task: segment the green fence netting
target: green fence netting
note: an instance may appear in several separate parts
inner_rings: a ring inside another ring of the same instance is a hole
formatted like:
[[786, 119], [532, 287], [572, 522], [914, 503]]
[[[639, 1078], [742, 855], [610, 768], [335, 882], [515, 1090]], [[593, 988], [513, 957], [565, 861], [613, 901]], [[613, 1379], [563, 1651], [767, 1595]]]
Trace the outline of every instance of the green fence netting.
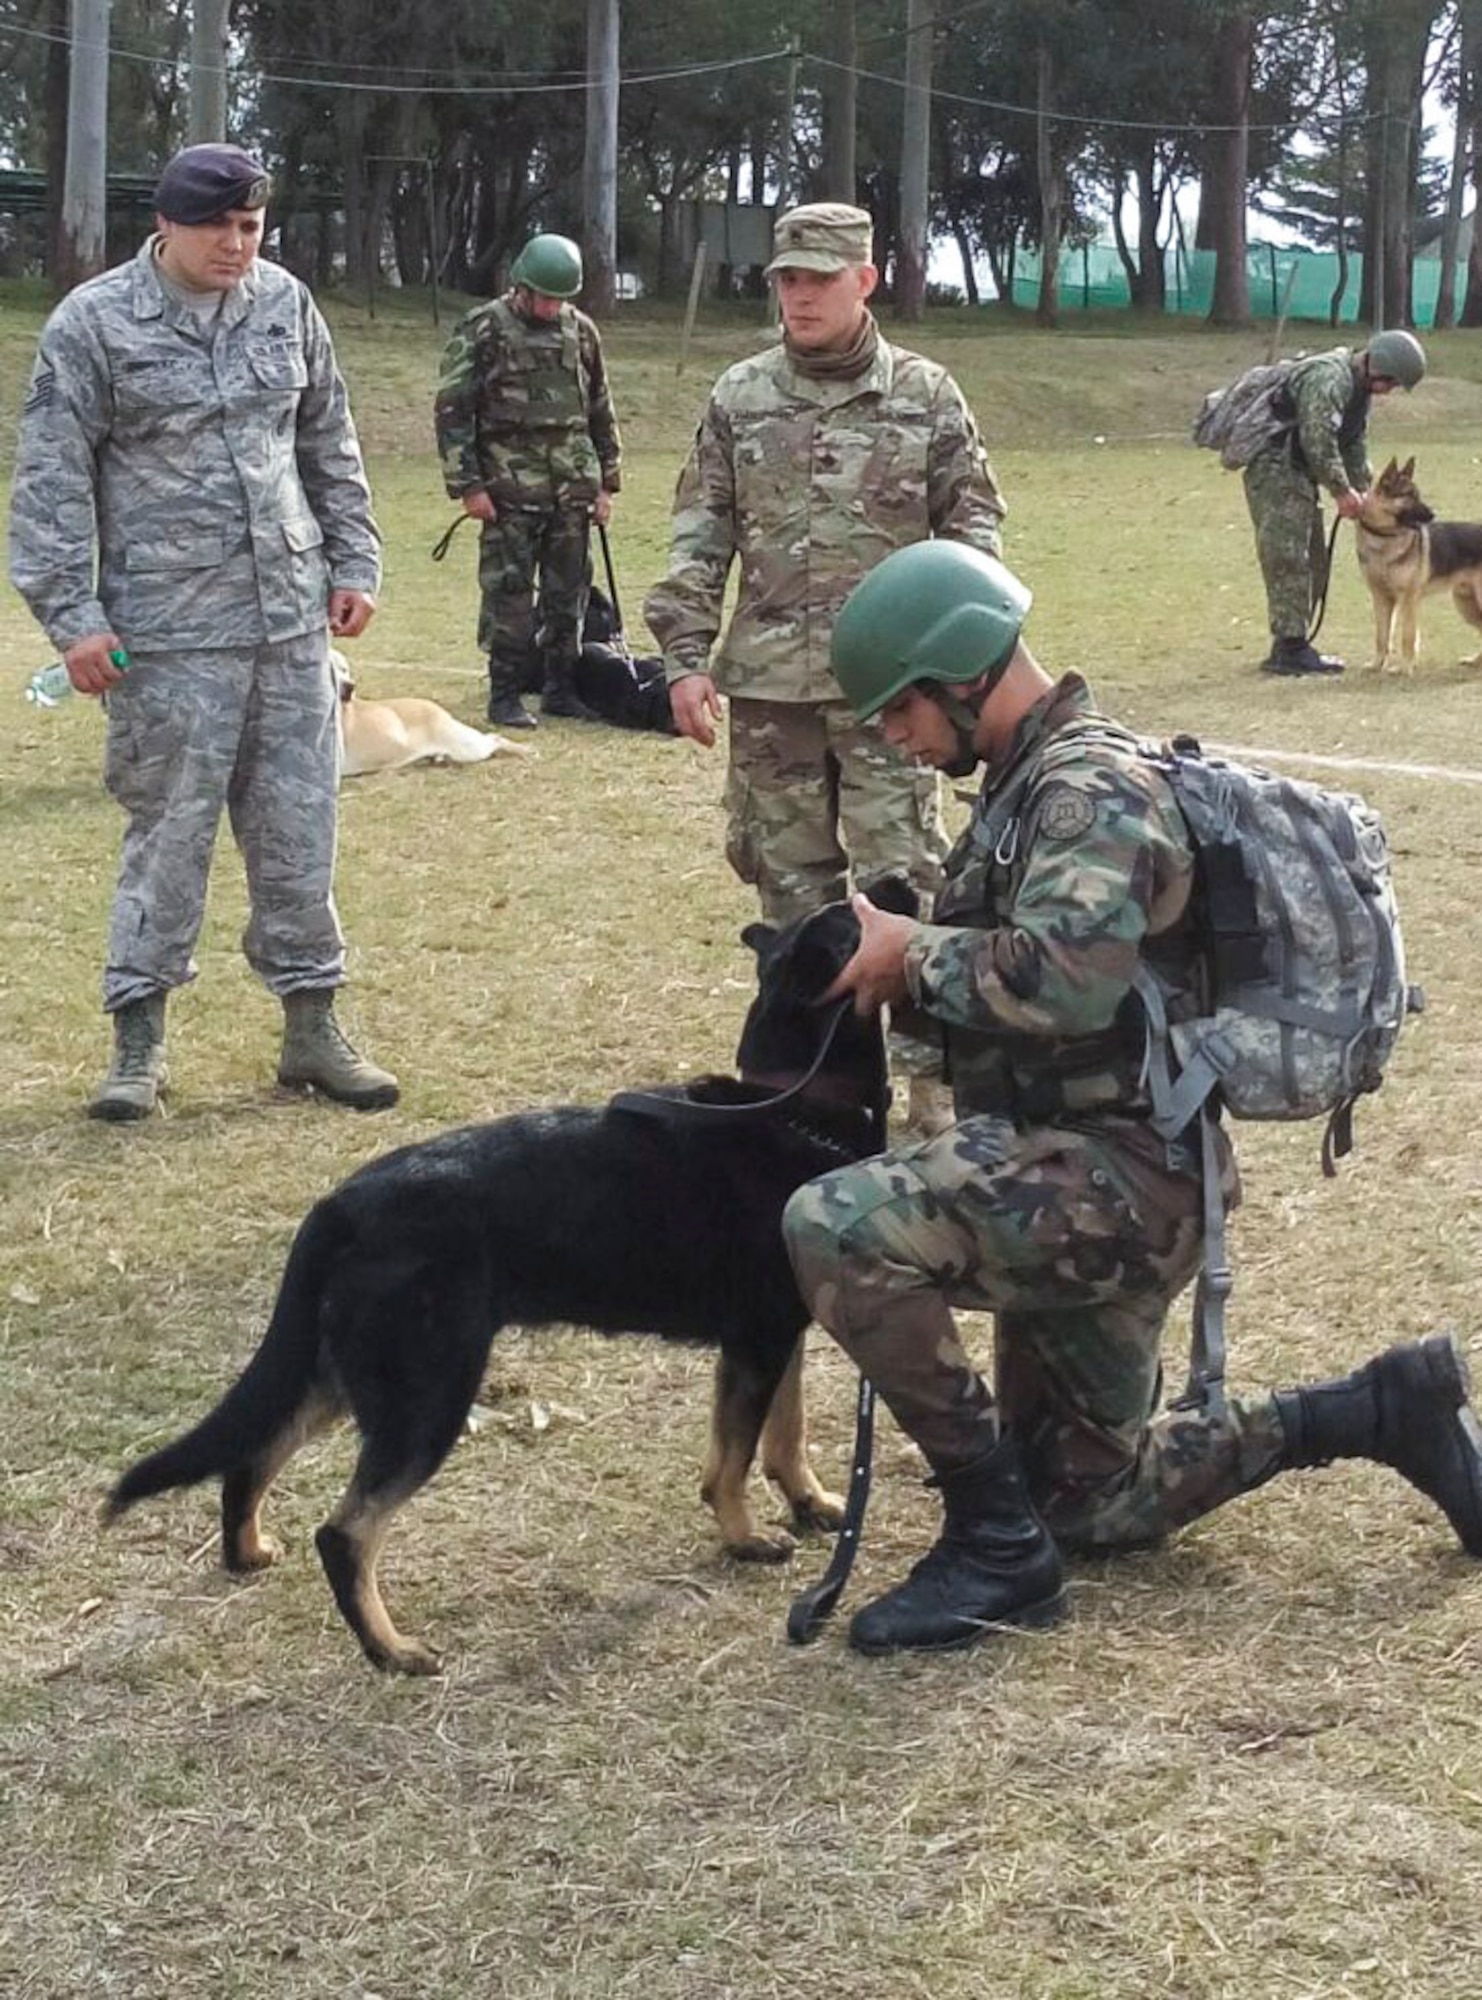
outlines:
[[[1328, 322], [1341, 267], [1336, 254], [1256, 244], [1247, 249], [1247, 270], [1253, 317], [1275, 319], [1284, 311], [1293, 318]], [[1062, 311], [1129, 308], [1132, 299], [1126, 273], [1114, 244], [1096, 244], [1064, 250], [1058, 273]], [[1166, 311], [1200, 317], [1208, 315], [1214, 282], [1215, 252], [1172, 249], [1165, 253]], [[1415, 262], [1412, 289], [1412, 323], [1421, 327], [1433, 324], [1440, 280], [1439, 260], [1423, 257]], [[1015, 305], [1034, 307], [1039, 296], [1040, 260], [1037, 252], [1020, 251], [1016, 257], [1012, 289]], [[1351, 252], [1347, 260], [1337, 318], [1342, 323], [1356, 319], [1363, 278], [1363, 258]], [[1465, 265], [1456, 267], [1455, 294], [1458, 311], [1465, 291]]]

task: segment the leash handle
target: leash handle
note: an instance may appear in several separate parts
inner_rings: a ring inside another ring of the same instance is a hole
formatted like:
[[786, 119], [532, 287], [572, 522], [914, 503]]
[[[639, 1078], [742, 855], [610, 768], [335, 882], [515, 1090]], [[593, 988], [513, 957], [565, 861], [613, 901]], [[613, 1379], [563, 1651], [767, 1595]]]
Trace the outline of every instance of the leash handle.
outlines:
[[467, 513], [460, 513], [451, 524], [431, 550], [431, 557], [434, 562], [442, 562], [447, 555], [454, 537], [465, 521], [471, 518]]
[[875, 1390], [868, 1377], [860, 1377], [854, 1452], [844, 1518], [830, 1562], [820, 1582], [794, 1599], [787, 1616], [787, 1637], [795, 1645], [810, 1644], [833, 1612], [851, 1574], [860, 1541], [871, 1483]]

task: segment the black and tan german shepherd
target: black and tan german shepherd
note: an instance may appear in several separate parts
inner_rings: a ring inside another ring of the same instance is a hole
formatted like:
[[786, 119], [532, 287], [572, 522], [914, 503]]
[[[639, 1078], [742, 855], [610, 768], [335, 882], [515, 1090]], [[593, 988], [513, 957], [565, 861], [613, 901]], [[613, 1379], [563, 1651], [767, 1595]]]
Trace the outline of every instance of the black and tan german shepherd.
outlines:
[[[1413, 456], [1401, 467], [1393, 457], [1371, 487], [1356, 522], [1358, 562], [1373, 603], [1375, 622], [1374, 669], [1414, 673], [1419, 654], [1419, 607], [1424, 595], [1449, 589], [1458, 613], [1472, 627], [1482, 632], [1482, 523], [1439, 522], [1417, 489]], [[1462, 662], [1470, 666], [1482, 665], [1481, 651]]]
[[[777, 931], [757, 923], [742, 934], [757, 957], [758, 988], [740, 1039], [735, 1076], [620, 1097], [604, 1108], [557, 1107], [451, 1132], [372, 1162], [315, 1205], [297, 1232], [264, 1340], [235, 1385], [197, 1427], [127, 1470], [104, 1507], [109, 1520], [150, 1494], [220, 1477], [223, 1556], [227, 1569], [255, 1571], [278, 1555], [258, 1518], [269, 1483], [305, 1441], [346, 1413], [358, 1424], [362, 1446], [348, 1489], [315, 1540], [338, 1606], [372, 1663], [389, 1671], [436, 1673], [437, 1655], [395, 1628], [378, 1591], [377, 1560], [394, 1512], [436, 1472], [463, 1428], [499, 1329], [561, 1323], [719, 1345], [711, 1439], [701, 1490], [733, 1555], [780, 1561], [795, 1545], [755, 1526], [745, 1485], [760, 1443], [764, 1470], [789, 1501], [796, 1526], [837, 1527], [843, 1507], [817, 1480], [808, 1459], [801, 1377], [806, 1312], [793, 1278], [780, 1227], [785, 1201], [805, 1181], [884, 1145], [885, 1055], [879, 1023], [816, 1002], [857, 947], [858, 920], [843, 902]], [[914, 911], [914, 892], [895, 880], [870, 890], [885, 907]]]

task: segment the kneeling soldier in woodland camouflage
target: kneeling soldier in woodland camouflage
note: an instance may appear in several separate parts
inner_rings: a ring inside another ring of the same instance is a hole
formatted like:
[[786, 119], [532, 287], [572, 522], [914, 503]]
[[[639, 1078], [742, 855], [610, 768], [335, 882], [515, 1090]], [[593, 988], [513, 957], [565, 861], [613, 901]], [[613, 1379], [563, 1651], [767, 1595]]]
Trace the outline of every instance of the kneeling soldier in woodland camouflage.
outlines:
[[57, 646], [77, 691], [107, 698], [106, 785], [128, 816], [102, 992], [114, 1025], [114, 1062], [89, 1111], [115, 1123], [148, 1117], [166, 1083], [165, 1010], [168, 991], [192, 979], [213, 846], [223, 808], [244, 858], [251, 910], [243, 951], [286, 1014], [278, 1080], [369, 1110], [396, 1102], [397, 1081], [350, 1046], [334, 1018], [333, 994], [344, 979], [345, 945], [332, 895], [339, 767], [337, 707], [328, 642], [360, 635], [374, 613], [381, 550], [356, 433], [326, 327], [304, 284], [259, 256], [269, 184], [261, 163], [235, 146], [195, 145], [174, 156], [155, 190], [158, 229], [131, 262], [76, 288], [45, 325], [22, 419], [12, 503], [12, 579]]
[[[822, 1176], [791, 1198], [784, 1223], [802, 1294], [923, 1451], [945, 1506], [943, 1534], [904, 1582], [855, 1616], [850, 1641], [864, 1653], [966, 1645], [995, 1625], [1046, 1623], [1062, 1608], [1061, 1549], [1106, 1550], [1149, 1544], [1286, 1469], [1360, 1457], [1393, 1467], [1444, 1511], [1468, 1553], [1482, 1557], [1482, 1445], [1460, 1352], [1447, 1336], [1396, 1346], [1344, 1379], [1217, 1407], [1159, 1409], [1161, 1335], [1168, 1309], [1202, 1261], [1199, 1148], [1157, 1137], [1140, 1071], [1144, 1034], [1132, 979], [1145, 959], [1175, 994], [1190, 985], [1192, 847], [1167, 780], [1096, 713], [1087, 685], [1073, 673], [1053, 683], [1019, 639], [1030, 593], [993, 557], [940, 540], [889, 555], [853, 591], [833, 631], [833, 670], [858, 715], [877, 715], [902, 752], [957, 776], [987, 766], [972, 822], [952, 853], [930, 923], [889, 915], [856, 896], [862, 944], [834, 987], [864, 1011], [913, 1005], [943, 1032], [959, 1122], [946, 1134]], [[961, 1346], [953, 1306], [997, 1315], [996, 1400]], [[1237, 1198], [1234, 1160], [1221, 1132], [1217, 1154], [1227, 1202]]]
[[[478, 646], [489, 662], [488, 720], [502, 727], [534, 727], [519, 698], [537, 645], [543, 654], [543, 709], [546, 714], [592, 719], [573, 686], [590, 586], [589, 537], [591, 520], [606, 527], [620, 482], [620, 438], [595, 322], [570, 303], [582, 288], [582, 263], [577, 245], [561, 235], [537, 235], [526, 244], [511, 268], [512, 289], [463, 317], [446, 350], [435, 408], [435, 430], [448, 493], [480, 524]], [[539, 571], [539, 630], [536, 626], [534, 582]]]

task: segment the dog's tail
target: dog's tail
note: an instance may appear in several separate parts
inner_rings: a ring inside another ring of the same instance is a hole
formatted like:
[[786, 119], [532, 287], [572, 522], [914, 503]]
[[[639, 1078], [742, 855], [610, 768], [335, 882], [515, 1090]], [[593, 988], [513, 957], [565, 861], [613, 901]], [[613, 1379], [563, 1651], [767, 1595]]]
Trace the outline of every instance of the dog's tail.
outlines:
[[306, 1218], [292, 1245], [269, 1326], [255, 1355], [222, 1400], [193, 1429], [137, 1462], [119, 1479], [104, 1504], [101, 1517], [107, 1524], [143, 1498], [229, 1473], [252, 1460], [284, 1428], [304, 1402], [313, 1380], [321, 1334], [320, 1305], [326, 1272], [346, 1238], [344, 1224], [322, 1203]]

